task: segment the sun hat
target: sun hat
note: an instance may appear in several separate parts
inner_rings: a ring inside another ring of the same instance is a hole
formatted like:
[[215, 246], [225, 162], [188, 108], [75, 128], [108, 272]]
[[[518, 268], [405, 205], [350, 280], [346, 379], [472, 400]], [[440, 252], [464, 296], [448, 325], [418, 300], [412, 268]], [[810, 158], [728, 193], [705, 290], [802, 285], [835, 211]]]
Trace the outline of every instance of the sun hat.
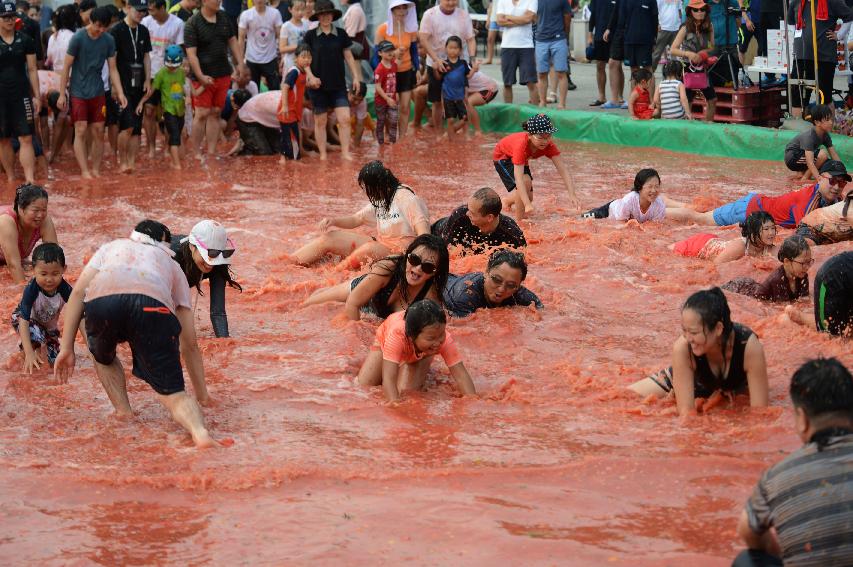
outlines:
[[172, 68], [179, 67], [182, 63], [184, 58], [183, 55], [183, 51], [179, 45], [170, 45], [165, 49], [164, 62], [165, 66]]
[[409, 7], [404, 24], [403, 32], [413, 33], [418, 31], [418, 24], [417, 15], [414, 2], [407, 0], [391, 0], [388, 5], [387, 26], [386, 33], [389, 35], [393, 35], [400, 32], [393, 29], [394, 25], [394, 22], [392, 10], [396, 7], [407, 5]]
[[[224, 225], [212, 220], [203, 220], [195, 225], [188, 236], [181, 240], [181, 243], [187, 242], [195, 246], [204, 261], [211, 266], [231, 264], [233, 252], [235, 247], [228, 237]], [[226, 258], [225, 252], [230, 252]]]
[[333, 21], [342, 18], [342, 12], [334, 6], [331, 0], [318, 0], [315, 5], [315, 9], [313, 14], [310, 18], [311, 21], [318, 21], [318, 16], [324, 13], [330, 13], [334, 14]]
[[525, 127], [526, 131], [531, 134], [553, 134], [556, 130], [550, 118], [544, 114], [538, 114], [527, 120]]
[[689, 0], [691, 1], [687, 4], [687, 8], [698, 10], [704, 10], [707, 6], [705, 0]]

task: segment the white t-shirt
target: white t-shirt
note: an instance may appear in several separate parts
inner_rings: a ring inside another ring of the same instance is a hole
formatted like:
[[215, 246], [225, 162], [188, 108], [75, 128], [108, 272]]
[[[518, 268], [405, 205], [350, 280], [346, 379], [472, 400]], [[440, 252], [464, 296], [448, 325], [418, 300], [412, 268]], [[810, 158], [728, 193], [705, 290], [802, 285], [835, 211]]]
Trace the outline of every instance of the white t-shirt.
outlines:
[[[309, 29], [307, 20], [302, 20], [298, 26], [291, 21], [285, 22], [282, 26], [280, 32], [280, 39], [287, 38], [287, 46], [298, 46]], [[285, 70], [289, 69], [295, 65], [295, 57], [294, 52], [284, 53], [283, 68]]]
[[624, 221], [631, 219], [635, 219], [641, 223], [656, 220], [662, 220], [665, 218], [666, 206], [662, 197], [657, 197], [652, 203], [645, 213], [641, 212], [639, 196], [639, 192], [632, 191], [620, 199], [612, 201], [609, 206], [609, 218], [613, 220]]
[[262, 15], [254, 8], [245, 11], [240, 15], [238, 27], [242, 30], [246, 30], [246, 52], [245, 57], [248, 62], [263, 64], [274, 60], [278, 54], [276, 28], [282, 25], [281, 13], [277, 10], [267, 7]]
[[140, 22], [147, 28], [149, 32], [152, 48], [150, 55], [151, 76], [154, 77], [159, 70], [164, 66], [165, 51], [168, 46], [173, 45], [182, 45], [184, 42], [184, 22], [179, 18], [173, 14], [169, 14], [168, 18], [162, 25], [151, 16], [147, 16]]
[[[438, 5], [424, 12], [421, 24], [420, 32], [430, 35], [429, 42], [431, 47], [442, 60], [447, 58], [445, 48], [446, 40], [451, 36], [456, 35], [462, 39], [463, 47], [462, 58], [470, 62], [467, 50], [467, 40], [474, 37], [473, 25], [469, 14], [460, 8], [456, 8], [452, 14], [448, 15], [443, 13]], [[434, 63], [431, 57], [427, 54], [426, 63], [430, 68]]]
[[365, 31], [367, 24], [366, 15], [360, 3], [356, 3], [348, 6], [347, 10], [343, 18], [343, 25], [346, 32], [351, 38], [355, 37], [358, 33]]
[[173, 314], [179, 306], [192, 309], [190, 292], [186, 277], [180, 267], [167, 250], [158, 246], [133, 241], [129, 239], [119, 239], [101, 246], [86, 266], [98, 271], [91, 281], [85, 293], [85, 302], [111, 295], [124, 294], [142, 294], [163, 303]]
[[281, 99], [281, 91], [277, 90], [275, 91], [268, 91], [252, 97], [238, 110], [238, 118], [242, 121], [248, 123], [256, 123], [269, 128], [280, 129], [280, 124], [277, 117], [278, 106]]
[[681, 25], [681, 0], [657, 0], [659, 16], [659, 24], [662, 31], [678, 31]]
[[65, 57], [67, 53], [69, 43], [74, 34], [71, 30], [63, 29], [51, 35], [48, 41], [46, 65], [52, 68], [57, 74], [61, 74], [64, 69]]
[[[502, 37], [501, 48], [534, 48], [532, 23], [525, 25], [504, 27]], [[518, 0], [517, 4], [513, 3], [513, 0], [497, 0], [495, 11], [495, 15], [501, 14], [509, 16], [523, 16], [527, 12], [536, 13], [538, 8], [538, 0]]]
[[366, 224], [376, 223], [377, 229], [377, 240], [395, 252], [402, 252], [417, 235], [415, 228], [417, 224], [422, 223], [429, 225], [429, 213], [425, 203], [406, 186], [401, 185], [397, 190], [392, 201], [390, 209], [387, 213], [379, 213], [373, 204], [369, 204], [355, 214]]

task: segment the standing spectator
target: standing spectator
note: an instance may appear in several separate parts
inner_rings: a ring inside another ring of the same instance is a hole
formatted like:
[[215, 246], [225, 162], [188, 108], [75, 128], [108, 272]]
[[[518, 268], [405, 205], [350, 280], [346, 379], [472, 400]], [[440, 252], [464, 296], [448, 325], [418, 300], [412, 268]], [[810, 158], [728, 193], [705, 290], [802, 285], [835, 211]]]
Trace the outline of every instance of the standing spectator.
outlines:
[[348, 65], [353, 77], [353, 90], [358, 92], [361, 81], [361, 71], [355, 60], [351, 51], [352, 40], [343, 29], [334, 26], [333, 22], [341, 17], [341, 11], [335, 8], [331, 0], [318, 0], [311, 20], [320, 22], [318, 27], [307, 32], [303, 40], [311, 47], [312, 61], [307, 74], [307, 83], [310, 89], [309, 94], [313, 107], [315, 137], [321, 160], [327, 160], [327, 149], [326, 145], [327, 133], [328, 111], [334, 110], [340, 132], [342, 158], [352, 160], [349, 150], [351, 139], [351, 121], [344, 68], [344, 62]]
[[37, 63], [41, 64], [44, 59], [44, 51], [42, 45], [41, 31], [39, 22], [29, 17], [28, 12], [31, 5], [25, 0], [17, 0], [16, 9], [16, 15], [20, 22], [15, 28], [22, 33], [29, 36], [33, 41], [35, 46]]
[[[671, 46], [682, 23], [682, 4], [681, 0], [657, 0], [658, 14], [658, 30], [657, 37], [652, 55], [652, 69], [656, 70], [663, 57], [667, 56], [667, 51]], [[759, 0], [753, 0], [757, 3]]]
[[[142, 23], [149, 31], [152, 50], [150, 54], [150, 75], [153, 79], [164, 65], [166, 49], [172, 45], [183, 46], [184, 22], [177, 16], [168, 12], [166, 0], [148, 0], [149, 15], [142, 19]], [[151, 96], [145, 103], [143, 125], [146, 136], [150, 158], [154, 157], [157, 133], [157, 116], [161, 106], [160, 90], [153, 89]]]
[[240, 15], [239, 24], [239, 41], [241, 51], [245, 53], [246, 61], [252, 80], [260, 87], [262, 77], [266, 79], [268, 90], [279, 90], [280, 82], [279, 63], [276, 39], [279, 35], [282, 24], [281, 16], [278, 10], [267, 9], [267, 0], [255, 0], [253, 8], [245, 11]]
[[[739, 32], [738, 42], [739, 52], [739, 64], [744, 68], [744, 57], [754, 36], [758, 45], [758, 56], [766, 56], [766, 32], [760, 28], [760, 13], [762, 1], [758, 0], [744, 0], [744, 4], [745, 9], [742, 13], [742, 23]], [[748, 76], [743, 69], [738, 81], [746, 86], [752, 86]]]
[[501, 68], [504, 87], [503, 92], [504, 102], [513, 103], [512, 85], [516, 83], [516, 73], [518, 73], [518, 82], [526, 86], [529, 92], [529, 104], [538, 104], [536, 64], [533, 36], [532, 22], [536, 19], [538, 4], [537, 0], [497, 0], [495, 11], [497, 23], [504, 29], [501, 47]]
[[276, 10], [281, 14], [282, 22], [286, 22], [290, 20], [292, 16], [291, 10], [292, 6], [295, 2], [291, 2], [287, 0], [272, 0], [268, 2], [268, 7]]
[[358, 48], [353, 50], [353, 54], [356, 59], [362, 60], [366, 60], [370, 58], [369, 46], [365, 37], [365, 33], [367, 22], [365, 13], [361, 4], [361, 0], [341, 0], [341, 3], [349, 6], [343, 18], [343, 25], [345, 30], [354, 43]]
[[[127, 107], [127, 103], [116, 67], [116, 50], [114, 38], [106, 32], [112, 20], [111, 12], [105, 7], [98, 7], [91, 10], [90, 23], [84, 28], [76, 32], [69, 45], [60, 82], [58, 108], [63, 110], [67, 107], [66, 90], [70, 74], [71, 117], [75, 130], [74, 153], [84, 179], [99, 177], [103, 147], [105, 112], [105, 90], [101, 74], [104, 64], [108, 63], [109, 77], [113, 88], [112, 92], [121, 108]], [[91, 172], [88, 166], [90, 147], [89, 140], [91, 140]]]
[[[225, 12], [232, 27], [235, 32], [238, 28], [238, 22], [243, 6], [243, 0], [221, 0], [221, 10]], [[205, 1], [201, 0], [202, 5]]]
[[738, 524], [738, 532], [749, 548], [736, 558], [733, 567], [797, 565], [849, 565], [853, 550], [850, 528], [853, 523], [853, 376], [836, 358], [809, 360], [793, 374], [789, 390], [794, 409], [796, 433], [804, 445], [764, 473], [747, 502]]
[[391, 0], [389, 4], [387, 21], [383, 23], [377, 28], [375, 36], [376, 46], [382, 41], [390, 41], [398, 51], [396, 86], [400, 111], [399, 116], [398, 134], [400, 138], [404, 137], [408, 129], [410, 104], [412, 99], [412, 94], [417, 82], [416, 76], [419, 63], [417, 54], [418, 34], [418, 27], [417, 16], [414, 3], [409, 0]]
[[377, 117], [376, 126], [376, 135], [379, 145], [385, 144], [385, 131], [388, 130], [389, 144], [395, 144], [397, 139], [398, 119], [398, 102], [396, 88], [396, 82], [397, 66], [395, 60], [396, 49], [390, 41], [384, 40], [376, 46], [381, 60], [374, 72], [375, 94], [374, 103]]
[[295, 65], [295, 53], [298, 47], [302, 42], [305, 34], [308, 30], [308, 21], [304, 19], [305, 5], [305, 0], [294, 0], [290, 8], [291, 18], [283, 24], [280, 31], [279, 50], [283, 57], [282, 71], [284, 75]]
[[[757, 27], [760, 31], [755, 34], [758, 41], [758, 56], [767, 56], [767, 37], [766, 32], [771, 29], [783, 29], [779, 26], [785, 18], [785, 5], [784, 0], [761, 0], [759, 22]], [[768, 83], [777, 81], [775, 74], [765, 74], [765, 79]]]
[[52, 7], [48, 6], [43, 6], [41, 0], [31, 0], [31, 6], [39, 8], [39, 18], [38, 23], [42, 32], [51, 29], [53, 26], [53, 17], [54, 11]]
[[591, 0], [589, 5], [590, 13], [587, 42], [591, 47], [589, 59], [596, 63], [596, 76], [598, 91], [598, 98], [589, 105], [591, 106], [601, 106], [607, 102], [605, 91], [607, 78], [606, 69], [610, 54], [610, 45], [603, 37], [612, 14], [615, 4], [614, 0]]
[[4, 0], [0, 6], [0, 68], [0, 159], [10, 182], [14, 180], [14, 153], [11, 142], [13, 137], [17, 137], [20, 142], [19, 155], [26, 182], [30, 184], [34, 183], [35, 169], [35, 155], [32, 140], [34, 129], [34, 121], [40, 109], [39, 88], [35, 41], [27, 35], [15, 29], [15, 4]]
[[130, 0], [125, 8], [126, 18], [115, 25], [110, 31], [116, 46], [116, 63], [123, 91], [127, 99], [127, 104], [120, 113], [119, 124], [120, 133], [118, 141], [120, 172], [133, 172], [140, 143], [142, 128], [142, 118], [137, 112], [137, 108], [143, 97], [151, 91], [151, 74], [150, 53], [152, 48], [148, 29], [140, 24], [149, 9], [146, 0]]
[[714, 32], [714, 45], [716, 52], [720, 59], [728, 58], [720, 61], [713, 69], [713, 73], [708, 74], [713, 83], [719, 86], [737, 79], [737, 74], [733, 77], [729, 76], [729, 64], [731, 63], [733, 71], [737, 73], [739, 61], [737, 56], [738, 32], [740, 26], [740, 0], [707, 0], [710, 11], [710, 19]]
[[186, 22], [193, 16], [196, 9], [198, 9], [200, 3], [199, 0], [181, 0], [181, 1], [171, 6], [168, 13], [175, 15], [184, 22]]
[[627, 102], [623, 99], [624, 85], [624, 79], [623, 62], [625, 57], [624, 46], [624, 33], [617, 27], [621, 3], [627, 0], [611, 0], [612, 9], [611, 18], [603, 35], [603, 41], [610, 43], [610, 58], [608, 64], [611, 88], [611, 99], [600, 108], [607, 109], [627, 108]]
[[[686, 60], [688, 64], [695, 66], [694, 69], [704, 69], [704, 63], [707, 59], [708, 52], [713, 49], [713, 40], [714, 32], [708, 16], [709, 9], [703, 0], [690, 0], [686, 10], [685, 24], [681, 27], [672, 45], [671, 50], [672, 55]], [[707, 80], [707, 85], [701, 91], [707, 103], [705, 119], [709, 122], [713, 121], [716, 103], [716, 92]], [[686, 94], [691, 102], [696, 95], [697, 90], [689, 89]]]
[[[78, 27], [79, 19], [75, 5], [66, 5], [58, 8], [55, 13], [55, 30], [49, 39], [46, 57], [46, 67], [53, 70], [57, 77], [62, 75], [69, 44]], [[68, 113], [64, 111], [54, 115], [54, 127], [50, 146], [52, 148], [47, 162], [52, 163], [56, 158], [64, 143], [70, 130], [70, 124]]]
[[[656, 38], [658, 23], [658, 10], [656, 1], [648, 0], [621, 0], [618, 26], [624, 34], [625, 54], [625, 62], [631, 68], [632, 74], [642, 68], [652, 72], [652, 54]], [[649, 84], [649, 91], [654, 92], [654, 74]]]
[[[442, 74], [449, 71], [444, 61], [447, 57], [445, 46], [448, 38], [455, 35], [463, 40], [463, 50], [461, 58], [469, 60], [472, 66], [475, 64], [476, 40], [470, 15], [458, 7], [458, 0], [439, 0], [439, 4], [424, 12], [419, 33], [420, 41], [426, 51], [426, 60], [428, 83], [427, 101], [432, 104], [432, 122], [436, 132], [442, 130], [442, 111], [441, 98], [441, 81], [434, 72], [435, 68]], [[552, 0], [559, 3], [565, 0]]]
[[537, 24], [535, 32], [535, 50], [536, 70], [538, 74], [538, 104], [543, 107], [547, 105], [547, 93], [548, 75], [551, 65], [559, 76], [557, 81], [559, 98], [558, 109], [565, 109], [568, 86], [568, 63], [569, 55], [567, 39], [572, 13], [568, 0], [539, 0], [537, 4]]
[[488, 6], [487, 13], [486, 27], [487, 29], [487, 54], [485, 64], [491, 65], [493, 61], [498, 34], [500, 30], [500, 26], [497, 23], [494, 14], [494, 9], [497, 2], [491, 1]]
[[202, 0], [201, 10], [186, 22], [184, 36], [185, 46], [191, 70], [194, 75], [193, 85], [194, 89], [205, 88], [197, 95], [193, 94], [192, 148], [199, 152], [202, 138], [206, 135], [208, 154], [214, 154], [221, 131], [220, 116], [231, 82], [232, 69], [228, 59], [229, 50], [238, 67], [238, 74], [244, 76], [248, 75], [248, 71], [243, 61], [243, 54], [227, 15], [219, 9], [221, 0]]

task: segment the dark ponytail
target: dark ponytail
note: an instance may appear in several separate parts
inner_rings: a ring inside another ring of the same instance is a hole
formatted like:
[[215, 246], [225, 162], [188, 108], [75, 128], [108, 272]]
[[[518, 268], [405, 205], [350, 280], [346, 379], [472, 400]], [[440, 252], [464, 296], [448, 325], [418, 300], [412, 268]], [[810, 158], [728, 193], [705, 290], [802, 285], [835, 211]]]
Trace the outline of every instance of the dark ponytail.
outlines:
[[35, 201], [41, 199], [48, 200], [48, 194], [44, 188], [38, 185], [27, 183], [19, 186], [16, 189], [13, 207], [16, 214], [30, 206]]

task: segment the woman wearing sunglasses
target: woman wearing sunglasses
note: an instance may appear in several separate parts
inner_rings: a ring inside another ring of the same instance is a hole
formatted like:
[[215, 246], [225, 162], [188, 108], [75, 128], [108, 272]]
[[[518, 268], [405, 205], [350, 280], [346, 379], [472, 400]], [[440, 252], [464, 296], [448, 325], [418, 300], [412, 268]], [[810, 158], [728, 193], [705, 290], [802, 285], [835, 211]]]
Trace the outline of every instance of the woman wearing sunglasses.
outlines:
[[350, 281], [328, 288], [321, 289], [312, 294], [303, 305], [314, 305], [333, 301], [344, 302], [346, 315], [353, 320], [358, 320], [362, 311], [384, 319], [394, 312], [403, 311], [416, 300], [429, 299], [442, 303], [441, 292], [446, 286], [449, 270], [449, 256], [446, 243], [442, 238], [429, 234], [417, 236], [402, 255], [387, 257], [373, 263], [369, 272]]
[[176, 235], [171, 242], [172, 249], [175, 253], [174, 260], [179, 264], [187, 279], [188, 285], [196, 288], [201, 295], [201, 280], [210, 279], [210, 317], [216, 338], [224, 338], [229, 336], [228, 322], [225, 307], [225, 284], [242, 292], [242, 287], [234, 279], [229, 267], [236, 249], [232, 241], [228, 237], [224, 226], [214, 220], [205, 220], [196, 224], [188, 236]]
[[453, 317], [465, 317], [472, 314], [478, 309], [511, 306], [528, 306], [532, 304], [538, 309], [544, 309], [543, 305], [536, 295], [521, 285], [526, 277], [528, 267], [523, 254], [507, 250], [496, 250], [489, 258], [485, 273], [477, 272], [458, 276], [451, 274], [443, 292], [445, 306]]

